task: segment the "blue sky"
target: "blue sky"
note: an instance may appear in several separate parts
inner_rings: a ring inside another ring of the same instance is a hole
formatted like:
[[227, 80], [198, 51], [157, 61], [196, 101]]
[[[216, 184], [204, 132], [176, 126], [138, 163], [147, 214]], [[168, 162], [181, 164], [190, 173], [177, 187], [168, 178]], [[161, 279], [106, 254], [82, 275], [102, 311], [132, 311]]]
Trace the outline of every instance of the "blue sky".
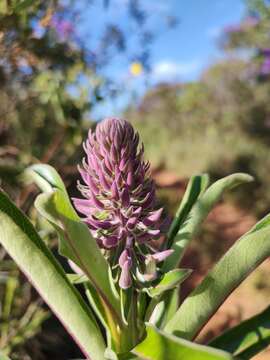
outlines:
[[[242, 0], [191, 0], [187, 1], [175, 0], [168, 1], [171, 11], [176, 14], [180, 19], [180, 23], [178, 27], [172, 31], [166, 33], [158, 39], [153, 48], [153, 63], [154, 68], [159, 66], [165, 62], [171, 64], [172, 70], [178, 76], [180, 80], [189, 80], [196, 79], [205, 67], [218, 59], [221, 55], [217, 44], [218, 36], [223, 28], [229, 24], [237, 23], [242, 17], [245, 8]], [[168, 76], [170, 67], [163, 66], [164, 70], [164, 77], [166, 77], [166, 68]]]
[[[117, 116], [131, 99], [131, 94], [137, 94], [138, 98], [145, 92], [147, 88], [161, 81], [189, 81], [196, 80], [205, 68], [222, 57], [223, 53], [218, 47], [218, 37], [224, 27], [239, 22], [245, 11], [245, 5], [244, 0], [140, 0], [146, 11], [151, 13], [148, 25], [155, 30], [158, 35], [151, 47], [151, 72], [149, 76], [142, 75], [136, 78], [130, 75], [130, 59], [117, 56], [103, 71], [121, 83], [125, 94], [112, 103], [108, 102], [102, 104], [95, 111], [95, 116], [100, 117], [112, 114]], [[95, 43], [95, 37], [87, 34], [93, 34], [93, 29], [97, 36], [104, 26], [105, 22], [111, 19], [118, 22], [120, 26], [131, 32], [136, 30], [128, 21], [126, 14], [126, 4], [128, 0], [111, 0], [108, 9], [105, 13], [101, 0], [84, 11], [80, 27], [80, 33], [86, 44], [90, 47]], [[177, 27], [172, 29], [166, 29], [164, 25], [164, 18], [170, 14], [176, 16], [179, 20]], [[132, 50], [132, 35], [129, 46]]]

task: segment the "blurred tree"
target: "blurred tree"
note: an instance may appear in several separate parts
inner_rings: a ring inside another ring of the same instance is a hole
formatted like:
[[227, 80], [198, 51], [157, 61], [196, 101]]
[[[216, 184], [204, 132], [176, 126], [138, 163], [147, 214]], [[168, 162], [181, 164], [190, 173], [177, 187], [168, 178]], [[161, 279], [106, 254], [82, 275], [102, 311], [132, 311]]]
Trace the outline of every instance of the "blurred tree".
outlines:
[[[83, 18], [85, 12], [91, 13], [91, 6], [99, 6], [102, 13], [117, 5], [115, 1], [65, 1], [53, 0], [44, 2], [39, 0], [3, 0], [0, 9], [0, 127], [0, 175], [2, 186], [7, 187], [14, 197], [19, 197], [18, 202], [22, 205], [27, 196], [20, 193], [20, 189], [15, 187], [16, 176], [27, 164], [38, 161], [50, 162], [64, 173], [71, 174], [70, 167], [75, 165], [80, 157], [76, 150], [91, 122], [90, 112], [96, 104], [111, 97], [115, 97], [121, 89], [107, 73], [102, 72], [103, 68], [112, 63], [115, 56], [120, 53], [131, 62], [136, 58], [146, 71], [149, 66], [149, 53], [154, 34], [147, 20], [151, 10], [147, 12], [141, 5], [140, 1], [129, 0], [124, 6], [124, 18], [120, 25], [118, 20], [104, 17], [104, 23], [99, 34], [93, 28], [90, 35], [92, 40], [89, 46], [88, 39], [79, 27], [83, 26], [89, 38], [89, 30]], [[134, 31], [130, 32], [130, 23]]]
[[[256, 215], [262, 215], [269, 210], [270, 192], [262, 194], [262, 189], [267, 190], [270, 179], [267, 169], [269, 169], [270, 121], [270, 64], [268, 73], [267, 66], [270, 55], [270, 5], [268, 1], [258, 0], [248, 2], [247, 13], [239, 24], [226, 27], [220, 41], [221, 45], [227, 53], [224, 60], [208, 68], [202, 75], [200, 80], [192, 83], [174, 84], [160, 84], [147, 92], [142, 100], [138, 109], [131, 106], [127, 111], [127, 118], [131, 119], [142, 134], [150, 160], [156, 166], [162, 164], [184, 177], [188, 177], [194, 174], [207, 171], [218, 177], [228, 174], [234, 171], [246, 171], [255, 176], [256, 180], [248, 197], [244, 194], [245, 188], [239, 198], [242, 206], [248, 206]], [[153, 133], [156, 140], [153, 144]]]

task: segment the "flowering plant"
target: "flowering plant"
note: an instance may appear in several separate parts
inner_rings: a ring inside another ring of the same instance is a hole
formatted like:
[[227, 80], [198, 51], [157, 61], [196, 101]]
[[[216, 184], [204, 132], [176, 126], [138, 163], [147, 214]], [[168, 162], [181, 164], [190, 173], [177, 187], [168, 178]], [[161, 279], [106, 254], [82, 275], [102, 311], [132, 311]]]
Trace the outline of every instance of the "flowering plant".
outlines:
[[[161, 208], [157, 207], [154, 184], [149, 172], [149, 163], [144, 160], [144, 150], [138, 135], [126, 120], [109, 118], [98, 124], [95, 133], [90, 132], [84, 146], [86, 156], [79, 169], [82, 180], [77, 185], [83, 197], [70, 200], [63, 182], [55, 169], [48, 165], [40, 164], [34, 165], [26, 170], [26, 175], [39, 186], [42, 192], [35, 200], [35, 205], [40, 214], [54, 227], [59, 237], [59, 253], [67, 259], [74, 273], [66, 273], [26, 216], [16, 207], [3, 191], [0, 192], [0, 242], [26, 275], [81, 348], [87, 359], [151, 359], [155, 360], [176, 359], [248, 359], [269, 344], [270, 335], [269, 324], [269, 309], [221, 335], [206, 346], [196, 344], [194, 340], [197, 334], [228, 296], [252, 270], [270, 255], [270, 215], [264, 218], [239, 239], [184, 301], [179, 306], [179, 291], [181, 284], [190, 275], [191, 270], [178, 267], [186, 248], [215, 204], [220, 200], [223, 192], [241, 184], [252, 181], [252, 177], [246, 174], [238, 173], [224, 178], [209, 186], [208, 175], [199, 175], [191, 178], [179, 208], [170, 226]], [[78, 284], [82, 285], [86, 295], [85, 299], [76, 288]], [[165, 240], [156, 242], [162, 233]]]

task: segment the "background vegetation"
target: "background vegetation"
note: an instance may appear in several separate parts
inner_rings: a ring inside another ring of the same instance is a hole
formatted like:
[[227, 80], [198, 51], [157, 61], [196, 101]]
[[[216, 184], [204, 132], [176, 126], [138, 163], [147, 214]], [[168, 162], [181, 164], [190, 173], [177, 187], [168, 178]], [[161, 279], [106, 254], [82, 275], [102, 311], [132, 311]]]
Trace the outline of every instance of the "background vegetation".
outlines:
[[[134, 124], [141, 134], [159, 190], [161, 201], [176, 207], [188, 178], [195, 173], [208, 172], [214, 179], [240, 170], [254, 175], [256, 181], [236, 193], [211, 216], [202, 236], [187, 256], [186, 261], [198, 270], [192, 281], [198, 281], [211, 262], [215, 261], [226, 248], [259, 217], [269, 212], [270, 194], [270, 159], [269, 155], [270, 135], [270, 5], [266, 0], [247, 1], [246, 15], [238, 25], [226, 27], [217, 44], [224, 50], [224, 59], [208, 68], [198, 81], [186, 83], [162, 83], [148, 90], [138, 104], [131, 103], [124, 112], [124, 116]], [[73, 26], [74, 18], [79, 22], [80, 10], [87, 4], [82, 1], [79, 10], [75, 1], [31, 1], [1, 0], [0, 5], [0, 171], [1, 185], [30, 216], [42, 232], [45, 241], [55, 246], [54, 234], [46, 224], [41, 223], [35, 212], [30, 206], [36, 189], [25, 185], [20, 173], [27, 165], [38, 162], [47, 162], [56, 167], [64, 178], [70, 193], [74, 195], [77, 176], [76, 164], [80, 161], [82, 154], [81, 143], [89, 127], [96, 123], [92, 112], [104, 99], [115, 98], [128, 88], [119, 88], [110, 76], [101, 75], [101, 69], [120, 56], [135, 60], [146, 72], [150, 69], [151, 44], [157, 34], [152, 33], [145, 25], [148, 14], [141, 11], [139, 1], [130, 0], [127, 4], [126, 17], [136, 25], [137, 48], [130, 54], [129, 35], [115, 23], [108, 23], [93, 49], [86, 48]], [[1, 304], [0, 321], [0, 347], [14, 359], [65, 359], [80, 355], [57, 320], [51, 315], [38, 296], [27, 283], [14, 264], [2, 250], [0, 254], [0, 300]], [[269, 265], [264, 265], [263, 269], [253, 278], [248, 289], [237, 295], [241, 300], [253, 291], [261, 291], [263, 300], [269, 295], [269, 284], [263, 279], [269, 272]], [[220, 327], [229, 326], [232, 320], [222, 319]], [[231, 214], [237, 214], [237, 224], [230, 223]], [[238, 321], [243, 314], [233, 313], [232, 321]], [[168, 27], [176, 24], [172, 16], [168, 21]], [[103, 1], [104, 13], [111, 2]]]

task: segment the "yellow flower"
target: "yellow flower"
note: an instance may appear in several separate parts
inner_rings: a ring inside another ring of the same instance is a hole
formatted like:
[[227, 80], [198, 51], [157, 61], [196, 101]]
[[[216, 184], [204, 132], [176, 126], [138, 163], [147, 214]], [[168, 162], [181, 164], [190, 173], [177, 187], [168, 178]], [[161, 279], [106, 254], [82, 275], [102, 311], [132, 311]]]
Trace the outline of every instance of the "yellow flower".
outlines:
[[133, 76], [137, 76], [141, 75], [141, 74], [143, 71], [143, 67], [141, 63], [139, 62], [133, 62], [132, 64], [131, 62], [130, 68], [130, 72]]

